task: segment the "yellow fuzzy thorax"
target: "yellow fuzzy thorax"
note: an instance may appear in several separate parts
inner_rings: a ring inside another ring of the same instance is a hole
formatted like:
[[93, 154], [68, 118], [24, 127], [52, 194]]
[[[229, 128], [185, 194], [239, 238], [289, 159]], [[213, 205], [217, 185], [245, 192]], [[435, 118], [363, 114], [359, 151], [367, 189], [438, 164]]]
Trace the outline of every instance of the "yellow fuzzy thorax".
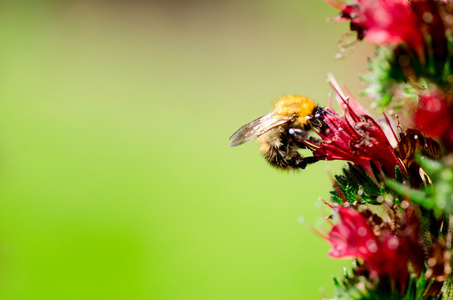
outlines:
[[308, 121], [305, 116], [312, 116], [314, 111], [316, 107], [316, 103], [310, 99], [306, 97], [300, 96], [289, 95], [280, 98], [274, 103], [275, 109], [274, 111], [275, 115], [283, 117], [283, 116], [287, 116], [296, 115], [298, 118], [294, 121], [301, 126], [306, 125]]

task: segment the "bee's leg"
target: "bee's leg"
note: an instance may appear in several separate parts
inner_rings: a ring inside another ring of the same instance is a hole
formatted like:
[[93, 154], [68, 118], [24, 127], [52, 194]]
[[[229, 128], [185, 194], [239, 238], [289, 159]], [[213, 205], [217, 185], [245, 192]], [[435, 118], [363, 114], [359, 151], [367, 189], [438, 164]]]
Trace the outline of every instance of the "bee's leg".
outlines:
[[308, 164], [312, 164], [318, 161], [318, 158], [312, 156], [310, 157], [300, 157], [296, 160], [293, 163], [294, 167], [297, 168], [305, 169]]
[[303, 158], [298, 161], [294, 163], [294, 168], [296, 168], [305, 169], [307, 165], [307, 164], [304, 160]]
[[319, 139], [310, 135], [308, 131], [298, 128], [291, 128], [287, 131], [292, 137], [294, 141], [294, 143], [303, 149], [307, 148], [307, 147], [304, 143], [304, 141], [308, 141], [308, 142], [316, 144], [322, 142]]
[[[308, 147], [301, 141], [305, 141], [310, 140], [311, 142], [316, 141], [318, 140], [316, 139], [310, 135], [308, 131], [298, 128], [289, 128], [288, 133], [293, 137], [295, 145], [302, 149], [306, 149]], [[301, 155], [297, 155], [293, 161], [293, 165], [298, 168], [305, 169], [305, 168], [308, 164], [312, 164], [320, 160], [316, 157], [312, 156], [308, 157], [302, 157]]]
[[312, 164], [319, 161], [320, 160], [316, 157], [313, 156], [309, 157], [304, 157], [304, 160], [306, 164]]
[[307, 148], [303, 141], [306, 141], [312, 138], [308, 132], [308, 131], [298, 128], [289, 128], [288, 131], [291, 141], [292, 139], [292, 144], [296, 145], [300, 148], [302, 149], [306, 149]]
[[309, 135], [308, 131], [298, 128], [290, 128], [288, 131], [289, 134], [295, 138], [295, 139], [299, 141], [308, 139], [310, 137], [310, 133]]

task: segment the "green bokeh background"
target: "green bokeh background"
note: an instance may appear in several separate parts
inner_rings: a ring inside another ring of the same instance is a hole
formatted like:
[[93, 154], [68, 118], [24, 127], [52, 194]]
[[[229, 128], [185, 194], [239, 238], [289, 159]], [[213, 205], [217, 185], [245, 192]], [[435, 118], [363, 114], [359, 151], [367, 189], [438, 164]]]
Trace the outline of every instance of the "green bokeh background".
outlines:
[[317, 204], [318, 198], [328, 199], [329, 183], [326, 167], [336, 173], [340, 165], [321, 162], [300, 173], [283, 173], [268, 166], [260, 155], [254, 142], [235, 148], [228, 147], [228, 138], [239, 126], [271, 110], [273, 101], [286, 94], [303, 94], [327, 106], [330, 88], [325, 79], [330, 71], [355, 94], [362, 88], [356, 77], [365, 69], [367, 49], [362, 45], [345, 60], [335, 60], [336, 44], [348, 25], [326, 22], [336, 11], [320, 0], [210, 1], [0, 1], [0, 299], [317, 299], [332, 295], [332, 274], [341, 274], [345, 262], [326, 258], [330, 246], [297, 221], [300, 216], [315, 227], [322, 214]]

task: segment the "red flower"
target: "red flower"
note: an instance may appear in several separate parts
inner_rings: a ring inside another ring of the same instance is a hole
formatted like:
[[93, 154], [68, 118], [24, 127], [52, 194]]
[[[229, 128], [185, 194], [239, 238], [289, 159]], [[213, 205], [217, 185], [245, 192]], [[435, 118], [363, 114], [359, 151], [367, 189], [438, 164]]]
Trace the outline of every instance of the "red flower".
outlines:
[[337, 224], [333, 226], [330, 232], [326, 238], [332, 246], [329, 255], [336, 258], [359, 258], [364, 261], [366, 269], [368, 269], [371, 279], [375, 279], [390, 278], [392, 282], [400, 285], [401, 290], [404, 290], [409, 274], [408, 261], [410, 261], [416, 274], [420, 275], [423, 265], [423, 252], [421, 246], [418, 241], [419, 235], [418, 219], [416, 219], [414, 211], [409, 207], [405, 209], [404, 216], [401, 221], [404, 225], [399, 227], [396, 232], [392, 232], [389, 226], [382, 225], [373, 227], [369, 220], [365, 215], [350, 207], [339, 206], [337, 209], [339, 220]]
[[336, 21], [345, 20], [351, 20], [351, 30], [357, 31], [359, 39], [367, 38], [372, 43], [383, 45], [396, 45], [404, 43], [420, 51], [423, 43], [423, 34], [418, 25], [416, 16], [414, 14], [409, 2], [404, 0], [357, 0], [355, 4], [347, 4], [342, 0], [324, 0], [328, 3], [341, 11], [339, 17], [332, 20]]
[[328, 236], [328, 240], [332, 246], [331, 250], [329, 252], [329, 256], [339, 258], [364, 258], [369, 251], [377, 251], [377, 239], [372, 230], [368, 224], [367, 219], [357, 211], [340, 206], [338, 210], [338, 214], [340, 218], [340, 222], [332, 228]]
[[433, 137], [439, 137], [443, 135], [452, 127], [451, 114], [451, 109], [448, 104], [448, 101], [442, 93], [438, 91], [432, 91], [430, 92], [426, 92], [419, 95], [419, 106], [414, 115], [414, 121], [417, 127], [426, 134]]
[[391, 177], [395, 177], [395, 169], [398, 165], [404, 177], [406, 174], [405, 167], [401, 160], [397, 157], [394, 150], [381, 127], [369, 116], [364, 114], [359, 115], [354, 111], [364, 112], [363, 108], [351, 96], [346, 101], [333, 78], [331, 78], [331, 85], [335, 90], [339, 97], [340, 106], [344, 111], [344, 116], [342, 116], [330, 108], [325, 109], [322, 120], [325, 126], [318, 130], [313, 130], [319, 135], [320, 139], [300, 137], [300, 141], [313, 151], [313, 155], [320, 160], [342, 160], [349, 161], [364, 168], [368, 174], [373, 177], [371, 161], [379, 168]]

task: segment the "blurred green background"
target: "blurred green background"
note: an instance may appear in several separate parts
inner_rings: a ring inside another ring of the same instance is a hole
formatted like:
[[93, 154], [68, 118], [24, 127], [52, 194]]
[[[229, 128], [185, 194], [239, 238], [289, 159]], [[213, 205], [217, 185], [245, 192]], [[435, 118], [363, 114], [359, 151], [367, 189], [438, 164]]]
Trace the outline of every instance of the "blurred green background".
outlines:
[[332, 295], [332, 274], [341, 274], [346, 261], [336, 261], [326, 257], [330, 246], [297, 221], [300, 215], [315, 227], [322, 214], [317, 204], [319, 197], [327, 199], [331, 187], [326, 169], [329, 165], [335, 173], [340, 165], [321, 162], [300, 173], [283, 173], [268, 166], [260, 155], [254, 142], [235, 148], [228, 147], [230, 135], [243, 124], [270, 111], [274, 100], [286, 94], [303, 94], [326, 106], [330, 89], [325, 76], [330, 71], [356, 95], [361, 88], [357, 74], [365, 69], [367, 50], [363, 44], [345, 60], [335, 60], [336, 44], [349, 25], [329, 23], [325, 20], [338, 12], [320, 0], [212, 1], [0, 1], [0, 299], [316, 299]]

